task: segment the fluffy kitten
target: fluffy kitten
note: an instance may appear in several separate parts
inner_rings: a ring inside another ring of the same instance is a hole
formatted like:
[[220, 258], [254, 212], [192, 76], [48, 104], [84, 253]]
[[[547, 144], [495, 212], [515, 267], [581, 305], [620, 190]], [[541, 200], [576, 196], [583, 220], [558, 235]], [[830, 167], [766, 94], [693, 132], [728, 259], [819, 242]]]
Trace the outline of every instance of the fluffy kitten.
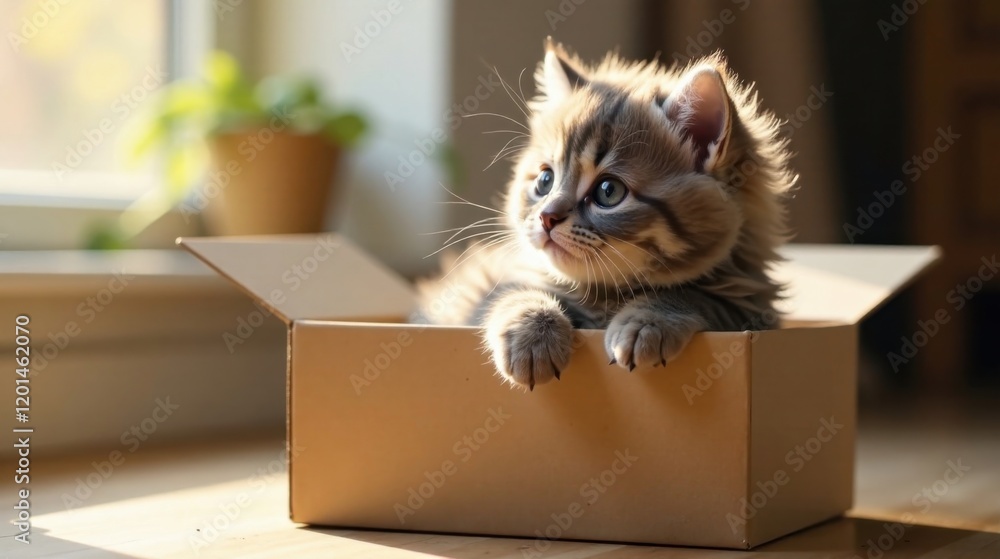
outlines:
[[572, 355], [572, 328], [606, 328], [605, 345], [610, 361], [628, 369], [664, 365], [681, 352], [696, 331], [762, 329], [776, 326], [773, 305], [781, 289], [766, 273], [786, 232], [782, 198], [796, 179], [786, 168], [787, 153], [774, 116], [760, 110], [756, 95], [736, 80], [718, 54], [682, 68], [665, 69], [654, 63], [627, 63], [612, 55], [591, 68], [550, 40], [536, 76], [539, 94], [531, 103], [528, 142], [520, 152], [501, 216], [473, 226], [495, 226], [500, 231], [487, 235], [458, 258], [445, 263], [445, 277], [421, 284], [424, 318], [438, 323], [481, 325], [494, 365], [505, 380], [529, 388], [558, 377]]

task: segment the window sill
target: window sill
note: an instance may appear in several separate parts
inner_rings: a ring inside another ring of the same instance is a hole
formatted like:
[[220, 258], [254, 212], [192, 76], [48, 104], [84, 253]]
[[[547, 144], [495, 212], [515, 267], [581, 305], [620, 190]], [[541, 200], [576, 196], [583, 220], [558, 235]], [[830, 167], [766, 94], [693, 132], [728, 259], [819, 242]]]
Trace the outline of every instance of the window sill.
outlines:
[[[56, 189], [16, 187], [4, 182], [9, 172], [0, 171], [0, 223], [4, 223], [4, 230], [0, 234], [0, 250], [63, 250], [84, 248], [92, 230], [98, 226], [112, 224], [140, 193], [111, 188], [101, 193], [94, 188], [75, 189], [66, 187]], [[170, 211], [131, 241], [134, 248], [172, 248], [175, 237], [200, 234], [199, 221], [187, 218], [177, 211]]]
[[[186, 252], [174, 249], [102, 252], [80, 251], [0, 251], [0, 323], [13, 325], [16, 315], [30, 316], [32, 363], [31, 388], [32, 400], [31, 427], [46, 434], [32, 450], [56, 454], [76, 448], [122, 450], [121, 433], [149, 416], [158, 397], [182, 406], [154, 434], [158, 441], [195, 437], [218, 431], [279, 427], [284, 421], [285, 326], [275, 317], [264, 317], [248, 298]], [[13, 356], [13, 334], [0, 338], [0, 358]], [[0, 459], [11, 451], [0, 449]]]
[[82, 250], [6, 251], [0, 252], [0, 292], [4, 295], [89, 293], [104, 288], [113, 277], [122, 273], [131, 279], [126, 280], [138, 290], [164, 292], [186, 291], [193, 293], [229, 293], [228, 283], [191, 255], [179, 249], [155, 250], [89, 251]]

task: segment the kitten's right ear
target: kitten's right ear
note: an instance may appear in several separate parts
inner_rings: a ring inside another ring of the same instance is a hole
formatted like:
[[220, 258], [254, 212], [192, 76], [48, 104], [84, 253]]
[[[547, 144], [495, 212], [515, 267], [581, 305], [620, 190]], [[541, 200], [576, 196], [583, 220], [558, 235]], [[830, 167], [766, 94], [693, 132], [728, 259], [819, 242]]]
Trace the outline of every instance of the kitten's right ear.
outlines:
[[582, 70], [577, 64], [565, 51], [562, 46], [554, 42], [553, 38], [547, 37], [545, 44], [545, 56], [539, 70], [536, 74], [537, 85], [544, 98], [544, 107], [550, 108], [561, 104], [574, 90], [587, 84], [587, 79]]

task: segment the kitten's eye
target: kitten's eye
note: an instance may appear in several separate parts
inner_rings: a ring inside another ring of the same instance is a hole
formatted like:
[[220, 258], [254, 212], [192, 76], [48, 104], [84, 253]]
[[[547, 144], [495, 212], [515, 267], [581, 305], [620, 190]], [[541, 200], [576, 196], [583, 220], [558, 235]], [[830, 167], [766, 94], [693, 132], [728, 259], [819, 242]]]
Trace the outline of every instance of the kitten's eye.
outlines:
[[610, 208], [619, 204], [625, 197], [628, 191], [624, 184], [615, 179], [602, 179], [597, 184], [593, 191], [592, 196], [593, 201], [599, 206], [603, 208]]
[[551, 191], [554, 181], [554, 174], [552, 170], [548, 168], [543, 168], [536, 179], [536, 193], [540, 196], [545, 196]]

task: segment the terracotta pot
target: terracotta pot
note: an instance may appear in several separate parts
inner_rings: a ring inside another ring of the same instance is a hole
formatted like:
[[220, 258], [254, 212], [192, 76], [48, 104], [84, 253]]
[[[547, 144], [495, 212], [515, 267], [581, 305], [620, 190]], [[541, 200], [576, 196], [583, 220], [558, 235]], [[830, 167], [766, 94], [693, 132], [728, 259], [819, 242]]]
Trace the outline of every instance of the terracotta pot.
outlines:
[[219, 236], [265, 234], [310, 233], [321, 232], [334, 177], [340, 160], [341, 149], [321, 134], [308, 135], [279, 132], [272, 134], [266, 129], [223, 134], [213, 137], [209, 142], [212, 160], [207, 185], [203, 192], [206, 203], [203, 210], [203, 218], [209, 234]]

